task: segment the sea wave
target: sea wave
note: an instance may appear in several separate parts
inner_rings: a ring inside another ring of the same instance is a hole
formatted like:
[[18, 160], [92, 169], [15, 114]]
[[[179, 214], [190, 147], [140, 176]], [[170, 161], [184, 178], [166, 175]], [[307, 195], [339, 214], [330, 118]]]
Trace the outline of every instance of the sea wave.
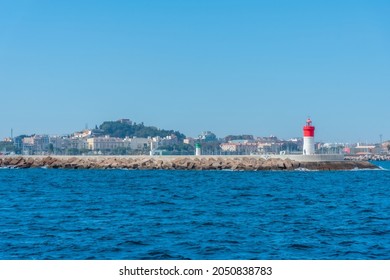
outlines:
[[378, 168], [358, 168], [356, 167], [350, 170], [344, 170], [347, 171], [385, 171], [389, 169], [385, 169], [379, 166]]
[[296, 171], [252, 172], [209, 172], [156, 170], [134, 170], [127, 172], [120, 170], [45, 170], [38, 169], [4, 170], [0, 171], [0, 228], [5, 229], [0, 240], [0, 259], [230, 259], [388, 259], [390, 244], [390, 231], [387, 224], [390, 219], [390, 202], [388, 195], [390, 172], [313, 172], [302, 168]]
[[320, 170], [315, 169], [309, 169], [301, 167], [294, 169], [294, 171], [309, 172], [316, 172]]

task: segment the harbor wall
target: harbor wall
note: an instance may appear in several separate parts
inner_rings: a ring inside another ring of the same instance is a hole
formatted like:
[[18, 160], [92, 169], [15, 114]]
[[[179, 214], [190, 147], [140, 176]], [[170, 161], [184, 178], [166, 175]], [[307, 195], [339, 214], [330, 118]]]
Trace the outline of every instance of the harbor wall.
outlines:
[[271, 155], [270, 158], [288, 159], [297, 161], [302, 162], [310, 162], [329, 161], [343, 161], [344, 159], [344, 155], [342, 154], [315, 154], [311, 155]]
[[363, 169], [373, 169], [378, 167], [366, 161], [322, 160], [315, 161], [313, 157], [297, 157], [301, 160], [294, 160], [288, 157], [285, 158], [280, 156], [265, 158], [262, 156], [4, 156], [0, 158], [0, 167], [7, 168], [43, 168], [84, 169], [140, 169], [144, 170], [151, 169], [174, 170], [297, 170], [340, 170]]

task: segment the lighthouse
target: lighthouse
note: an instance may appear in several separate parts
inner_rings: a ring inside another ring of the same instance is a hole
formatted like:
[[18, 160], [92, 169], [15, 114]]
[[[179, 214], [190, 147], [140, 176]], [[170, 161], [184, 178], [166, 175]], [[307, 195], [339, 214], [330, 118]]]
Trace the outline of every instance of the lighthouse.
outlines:
[[314, 132], [315, 128], [316, 127], [312, 126], [312, 122], [310, 118], [308, 118], [306, 122], [306, 124], [303, 128], [304, 141], [303, 144], [303, 155], [311, 155], [315, 153], [314, 142]]
[[201, 154], [201, 144], [200, 143], [196, 143], [195, 146], [195, 154], [196, 156], [200, 156]]

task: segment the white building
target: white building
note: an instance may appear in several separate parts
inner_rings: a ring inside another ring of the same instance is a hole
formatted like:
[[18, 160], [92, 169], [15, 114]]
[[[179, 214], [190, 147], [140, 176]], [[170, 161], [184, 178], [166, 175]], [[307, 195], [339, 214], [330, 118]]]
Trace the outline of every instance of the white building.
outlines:
[[84, 130], [80, 132], [76, 132], [74, 133], [72, 138], [86, 138], [91, 137], [92, 133], [92, 131], [87, 129], [85, 130]]
[[70, 147], [76, 149], [82, 150], [89, 149], [89, 147], [87, 139], [83, 138], [72, 138], [74, 139], [70, 139], [69, 144], [70, 142]]
[[124, 147], [124, 143], [123, 139], [113, 137], [105, 136], [103, 137], [98, 137], [90, 138], [85, 141], [87, 141], [88, 149], [93, 150], [91, 151], [104, 150], [111, 150], [117, 148]]
[[228, 143], [224, 143], [220, 144], [221, 150], [224, 152], [229, 152], [241, 154], [246, 154], [257, 153], [258, 151], [258, 143], [253, 142], [249, 142], [248, 140], [239, 141], [235, 140], [236, 141], [229, 141]]
[[170, 135], [162, 138], [160, 138], [159, 145], [162, 146], [169, 146], [173, 145], [178, 144], [178, 139], [176, 135]]
[[124, 146], [125, 148], [129, 148], [133, 150], [138, 150], [149, 149], [150, 145], [150, 144], [152, 141], [152, 139], [150, 138], [141, 138], [135, 137], [131, 138], [129, 137], [125, 137], [127, 138], [123, 139]]
[[363, 144], [357, 143], [358, 144], [354, 147], [353, 147], [350, 149], [352, 154], [364, 155], [367, 154], [377, 154], [381, 152], [381, 148], [373, 144], [371, 145], [367, 144]]
[[49, 143], [49, 136], [47, 135], [36, 135], [29, 137], [24, 137], [22, 141], [23, 145], [22, 149], [24, 154], [41, 154], [45, 153], [48, 149]]
[[183, 139], [183, 142], [184, 144], [193, 145], [195, 144], [195, 139], [190, 137], [186, 137], [188, 138]]
[[49, 138], [49, 143], [53, 145], [53, 150], [55, 151], [59, 151], [57, 150], [63, 151], [71, 147], [71, 140], [69, 137], [57, 136], [52, 136], [50, 137]]

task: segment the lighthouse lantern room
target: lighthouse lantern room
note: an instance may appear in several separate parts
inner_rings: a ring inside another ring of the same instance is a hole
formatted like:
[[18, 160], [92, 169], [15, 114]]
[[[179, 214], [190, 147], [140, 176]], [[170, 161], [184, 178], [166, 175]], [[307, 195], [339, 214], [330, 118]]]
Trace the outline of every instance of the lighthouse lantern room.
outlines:
[[303, 128], [304, 139], [303, 144], [303, 155], [310, 155], [315, 154], [314, 141], [314, 132], [315, 128], [316, 127], [312, 126], [312, 122], [310, 118], [308, 118], [306, 122], [306, 124]]

